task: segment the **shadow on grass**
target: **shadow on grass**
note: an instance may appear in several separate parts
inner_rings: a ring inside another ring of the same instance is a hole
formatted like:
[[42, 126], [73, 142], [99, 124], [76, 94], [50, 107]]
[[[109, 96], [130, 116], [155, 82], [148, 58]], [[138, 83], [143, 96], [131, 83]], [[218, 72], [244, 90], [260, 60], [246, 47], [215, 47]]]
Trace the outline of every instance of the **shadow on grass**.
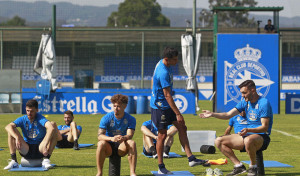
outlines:
[[91, 166], [77, 165], [58, 165], [60, 166], [56, 166], [54, 167], [61, 168], [93, 168], [96, 166]]

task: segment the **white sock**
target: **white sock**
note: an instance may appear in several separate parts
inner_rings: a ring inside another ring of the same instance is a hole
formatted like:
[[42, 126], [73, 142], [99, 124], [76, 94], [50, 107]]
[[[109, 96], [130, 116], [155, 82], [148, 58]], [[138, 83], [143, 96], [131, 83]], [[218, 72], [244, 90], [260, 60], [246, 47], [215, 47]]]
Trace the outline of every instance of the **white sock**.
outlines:
[[234, 165], [234, 167], [241, 167], [243, 164], [241, 162], [238, 164]]
[[251, 165], [250, 163], [249, 168], [257, 168], [257, 165]]

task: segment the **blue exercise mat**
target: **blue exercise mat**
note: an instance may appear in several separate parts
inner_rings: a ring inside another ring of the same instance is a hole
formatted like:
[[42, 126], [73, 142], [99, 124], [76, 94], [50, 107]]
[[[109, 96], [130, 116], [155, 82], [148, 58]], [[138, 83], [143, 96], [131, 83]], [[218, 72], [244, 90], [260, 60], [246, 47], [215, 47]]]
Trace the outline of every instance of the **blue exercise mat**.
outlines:
[[188, 171], [172, 171], [172, 174], [158, 174], [158, 171], [151, 171], [152, 174], [156, 176], [174, 176], [172, 175], [181, 176], [195, 176], [193, 174]]
[[[95, 144], [79, 144], [79, 148], [83, 148], [93, 146]], [[57, 148], [58, 150], [58, 147], [54, 147]]]
[[[178, 158], [183, 157], [181, 155], [177, 154], [174, 152], [169, 152], [169, 158]], [[142, 152], [143, 155], [149, 158], [154, 158], [152, 156], [148, 156], [143, 153]]]
[[1, 149], [0, 147], [0, 151], [4, 150], [5, 149]]
[[[264, 161], [264, 166], [265, 168], [270, 167], [294, 167], [292, 166], [287, 164], [281, 163], [277, 161]], [[250, 161], [243, 161], [241, 162], [245, 163], [249, 165], [250, 163]]]
[[[15, 172], [13, 171], [20, 172], [18, 171], [22, 172], [20, 171], [25, 172], [40, 171], [47, 171], [48, 169], [41, 167], [23, 167], [20, 165], [19, 164], [19, 168], [13, 168], [8, 171], [10, 171]], [[54, 167], [57, 165], [54, 164], [50, 164]]]

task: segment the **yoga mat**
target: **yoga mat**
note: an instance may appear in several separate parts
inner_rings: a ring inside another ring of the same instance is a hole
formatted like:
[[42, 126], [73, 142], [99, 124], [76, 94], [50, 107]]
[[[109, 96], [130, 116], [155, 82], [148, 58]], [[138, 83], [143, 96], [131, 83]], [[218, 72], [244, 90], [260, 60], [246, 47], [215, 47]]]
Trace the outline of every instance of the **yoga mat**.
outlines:
[[151, 171], [152, 174], [156, 176], [174, 176], [172, 175], [181, 176], [195, 176], [193, 174], [188, 171], [172, 171], [172, 174], [158, 174], [158, 171]]
[[[42, 167], [23, 167], [20, 165], [19, 164], [19, 168], [13, 168], [8, 171], [10, 171], [14, 172], [15, 170], [16, 172], [19, 171], [25, 172], [23, 171], [27, 172], [40, 171], [45, 171], [49, 170]], [[54, 167], [57, 165], [54, 164], [50, 164]]]
[[[264, 166], [265, 168], [270, 167], [294, 167], [292, 166], [287, 164], [281, 163], [277, 161], [264, 161]], [[243, 161], [241, 162], [245, 163], [249, 165], [250, 163], [250, 161]]]
[[[169, 152], [169, 158], [178, 158], [183, 157], [181, 155], [177, 154], [174, 152]], [[152, 156], [148, 156], [143, 153], [142, 152], [143, 155], [149, 158], [154, 158]]]

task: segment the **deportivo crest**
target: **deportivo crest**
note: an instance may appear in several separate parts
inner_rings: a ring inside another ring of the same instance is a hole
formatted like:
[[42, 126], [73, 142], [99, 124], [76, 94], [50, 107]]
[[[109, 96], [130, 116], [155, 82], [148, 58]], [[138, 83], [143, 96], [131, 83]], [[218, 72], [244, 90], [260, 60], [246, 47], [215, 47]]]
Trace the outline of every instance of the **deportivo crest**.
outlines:
[[188, 106], [188, 102], [186, 98], [184, 96], [177, 94], [174, 96], [173, 95], [174, 101], [175, 103], [180, 112], [183, 113], [187, 110]]
[[238, 102], [242, 99], [239, 87], [238, 87], [243, 81], [252, 79], [255, 82], [258, 94], [263, 97], [266, 97], [269, 91], [270, 87], [274, 82], [270, 80], [270, 76], [266, 68], [262, 64], [257, 61], [262, 58], [263, 54], [259, 49], [252, 48], [248, 43], [245, 47], [236, 49], [233, 54], [237, 61], [236, 63], [232, 64], [227, 61], [224, 61], [225, 70], [224, 77], [225, 82], [224, 87], [225, 92], [224, 96], [224, 102], [225, 106], [228, 102], [232, 101]]

